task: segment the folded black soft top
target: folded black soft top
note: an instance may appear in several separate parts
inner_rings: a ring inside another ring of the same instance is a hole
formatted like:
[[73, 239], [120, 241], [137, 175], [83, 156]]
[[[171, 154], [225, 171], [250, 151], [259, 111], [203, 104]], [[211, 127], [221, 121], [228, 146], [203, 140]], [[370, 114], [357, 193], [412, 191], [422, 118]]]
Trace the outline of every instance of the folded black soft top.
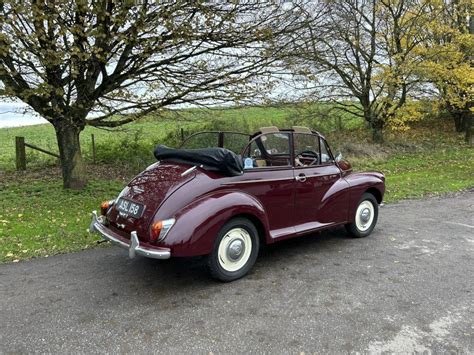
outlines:
[[171, 161], [193, 165], [202, 165], [205, 170], [218, 172], [227, 176], [237, 176], [243, 174], [243, 163], [241, 157], [228, 149], [222, 148], [185, 149], [175, 149], [167, 147], [163, 145], [160, 145], [155, 148], [154, 155], [158, 161]]

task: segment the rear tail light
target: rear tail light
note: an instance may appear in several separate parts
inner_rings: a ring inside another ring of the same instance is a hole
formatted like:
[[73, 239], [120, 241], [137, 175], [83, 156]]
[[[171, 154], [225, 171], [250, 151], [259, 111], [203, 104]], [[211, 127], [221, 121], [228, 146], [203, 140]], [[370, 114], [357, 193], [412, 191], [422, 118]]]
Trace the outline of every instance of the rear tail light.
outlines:
[[110, 201], [106, 201], [102, 202], [101, 207], [101, 214], [105, 216], [109, 208], [114, 204], [115, 200], [108, 200]]
[[171, 227], [173, 226], [175, 222], [174, 218], [170, 219], [154, 222], [151, 227], [151, 240], [157, 242], [162, 241], [166, 236]]

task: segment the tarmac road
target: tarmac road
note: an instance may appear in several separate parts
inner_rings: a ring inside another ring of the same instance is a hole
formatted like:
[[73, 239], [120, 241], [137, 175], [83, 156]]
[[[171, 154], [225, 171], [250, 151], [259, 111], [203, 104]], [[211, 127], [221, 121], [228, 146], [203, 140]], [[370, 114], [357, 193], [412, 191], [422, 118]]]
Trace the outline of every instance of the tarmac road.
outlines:
[[473, 260], [474, 238], [474, 191], [455, 196], [404, 202], [386, 206], [380, 210], [379, 224], [372, 235], [363, 239], [350, 239], [342, 228], [281, 243], [263, 250], [252, 272], [245, 278], [229, 284], [218, 283], [210, 280], [201, 261], [193, 259], [161, 261], [139, 258], [128, 260], [126, 251], [115, 247], [98, 249], [23, 262], [0, 265], [0, 353], [51, 352], [55, 353], [98, 352], [164, 352], [169, 353], [270, 352], [277, 353], [419, 351], [474, 353], [474, 265]]

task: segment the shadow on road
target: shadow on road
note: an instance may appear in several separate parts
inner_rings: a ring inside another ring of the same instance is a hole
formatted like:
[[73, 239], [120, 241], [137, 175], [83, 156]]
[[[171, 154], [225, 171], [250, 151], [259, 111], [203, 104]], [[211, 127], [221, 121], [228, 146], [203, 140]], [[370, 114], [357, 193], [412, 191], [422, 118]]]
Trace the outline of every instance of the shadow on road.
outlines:
[[[183, 258], [174, 258], [167, 260], [157, 260], [140, 257], [132, 260], [128, 260], [125, 252], [112, 254], [106, 258], [96, 260], [100, 267], [108, 269], [107, 275], [115, 280], [128, 284], [132, 278], [134, 284], [139, 284], [145, 288], [152, 290], [161, 295], [171, 288], [174, 294], [195, 287], [214, 287], [222, 283], [211, 279], [207, 271], [205, 257]], [[265, 271], [283, 267], [287, 263], [295, 262], [303, 255], [313, 257], [316, 263], [322, 263], [322, 254], [335, 253], [349, 246], [350, 243], [360, 241], [349, 237], [343, 228], [337, 227], [330, 230], [283, 241], [270, 245], [266, 245], [261, 248], [257, 261], [253, 269], [243, 280], [248, 279], [252, 280], [265, 278]]]

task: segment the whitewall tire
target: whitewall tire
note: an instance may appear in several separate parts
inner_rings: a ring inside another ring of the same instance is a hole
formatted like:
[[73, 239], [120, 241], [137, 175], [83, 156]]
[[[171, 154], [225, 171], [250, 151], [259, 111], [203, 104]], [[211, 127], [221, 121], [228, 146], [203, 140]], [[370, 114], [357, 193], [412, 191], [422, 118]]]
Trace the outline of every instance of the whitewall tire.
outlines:
[[355, 237], [364, 237], [369, 235], [373, 230], [376, 224], [378, 217], [378, 202], [372, 194], [368, 193], [364, 193], [359, 202], [356, 209], [353, 221], [351, 223], [346, 225], [346, 228], [351, 235]]
[[258, 254], [259, 244], [259, 238], [258, 233], [254, 225], [248, 219], [242, 218], [235, 218], [226, 223], [221, 229], [216, 239], [213, 251], [208, 258], [208, 265], [211, 275], [217, 279], [226, 282], [232, 281], [242, 277], [248, 273], [255, 263]]

